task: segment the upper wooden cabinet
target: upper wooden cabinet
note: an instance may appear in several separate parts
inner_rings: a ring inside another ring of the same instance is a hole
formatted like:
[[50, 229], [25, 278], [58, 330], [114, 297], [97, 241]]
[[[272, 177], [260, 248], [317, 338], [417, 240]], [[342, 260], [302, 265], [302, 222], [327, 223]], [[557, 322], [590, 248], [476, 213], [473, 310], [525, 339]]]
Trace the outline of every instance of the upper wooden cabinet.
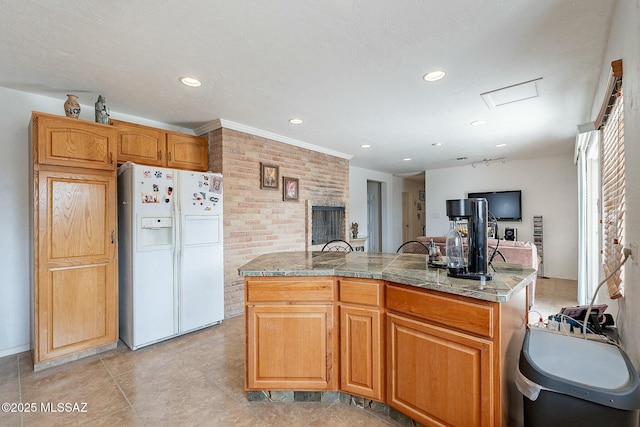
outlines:
[[129, 161], [140, 164], [189, 170], [208, 171], [208, 141], [206, 136], [199, 137], [111, 119], [111, 123], [117, 130], [117, 142], [118, 162], [121, 164]]
[[67, 166], [94, 169], [115, 170], [117, 166], [116, 144], [117, 136], [116, 130], [111, 126], [94, 123], [72, 118], [41, 113], [33, 113], [31, 127], [32, 137], [38, 142], [33, 145], [33, 162], [44, 165]]
[[128, 161], [141, 164], [153, 166], [166, 166], [166, 131], [158, 129], [115, 120], [110, 121], [117, 129], [117, 145], [118, 159], [119, 163], [124, 163]]
[[171, 132], [167, 132], [167, 166], [173, 168], [203, 171], [208, 170], [208, 141], [207, 137], [199, 137]]

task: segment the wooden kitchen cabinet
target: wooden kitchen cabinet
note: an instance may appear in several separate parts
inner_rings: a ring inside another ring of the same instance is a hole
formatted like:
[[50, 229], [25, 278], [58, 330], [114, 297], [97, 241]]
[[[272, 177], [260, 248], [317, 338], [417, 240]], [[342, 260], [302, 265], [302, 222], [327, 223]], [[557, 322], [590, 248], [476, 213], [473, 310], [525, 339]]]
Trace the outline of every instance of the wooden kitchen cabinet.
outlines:
[[208, 140], [206, 136], [199, 137], [172, 132], [167, 132], [167, 167], [181, 169], [201, 171], [208, 171]]
[[416, 321], [400, 316], [388, 314], [389, 331], [390, 393], [389, 404], [402, 410], [413, 418], [427, 425], [441, 423], [445, 425], [493, 426], [493, 396], [491, 389], [493, 372], [492, 357], [492, 342], [475, 337], [460, 334], [422, 322]]
[[[31, 125], [32, 175], [32, 207], [33, 329], [33, 361], [35, 370], [104, 349], [115, 348], [117, 341], [117, 319], [116, 164], [87, 159], [106, 159], [104, 148], [115, 145], [116, 133], [112, 127], [73, 119], [34, 113]], [[65, 140], [70, 146], [64, 147]], [[108, 163], [110, 170], [105, 170]]]
[[245, 279], [246, 347], [245, 385], [247, 390], [335, 390], [337, 386], [337, 378], [334, 373], [337, 368], [337, 335], [334, 324], [334, 280], [325, 278], [273, 278], [251, 278]]
[[340, 364], [341, 368], [340, 385], [340, 390], [380, 401], [384, 401], [384, 329], [383, 324], [384, 282], [378, 280], [342, 278], [338, 280], [339, 292], [340, 334]]
[[31, 149], [34, 155], [33, 162], [38, 164], [88, 168], [90, 169], [115, 170], [117, 162], [116, 145], [116, 134], [112, 127], [105, 125], [59, 116], [41, 113], [34, 113], [32, 117], [31, 130], [35, 146]]
[[387, 317], [387, 403], [425, 425], [493, 426], [518, 424], [508, 416], [518, 416], [518, 411], [509, 411], [521, 404], [521, 398], [514, 386], [519, 349], [510, 344], [514, 335], [522, 335], [524, 330], [523, 312], [525, 292], [521, 292], [507, 303], [496, 303], [430, 291], [411, 289], [405, 286], [393, 284], [386, 287]]
[[110, 123], [118, 129], [118, 142], [117, 146], [118, 160], [120, 164], [130, 161], [139, 164], [188, 170], [203, 171], [208, 171], [208, 140], [206, 136], [199, 137], [126, 122], [112, 119]]
[[162, 167], [166, 166], [166, 131], [159, 129], [116, 120], [111, 120], [111, 124], [117, 128], [118, 135], [117, 140], [117, 150], [119, 163], [122, 164], [128, 161], [145, 165]]
[[[426, 426], [499, 426], [522, 425], [522, 396], [515, 386], [518, 359], [525, 331], [526, 289], [513, 293], [507, 301], [496, 302], [377, 279], [368, 279], [345, 276], [245, 276], [245, 322], [246, 342], [245, 387], [246, 391], [309, 390], [339, 391], [378, 401], [391, 407]], [[339, 319], [339, 335], [335, 332], [334, 319]]]

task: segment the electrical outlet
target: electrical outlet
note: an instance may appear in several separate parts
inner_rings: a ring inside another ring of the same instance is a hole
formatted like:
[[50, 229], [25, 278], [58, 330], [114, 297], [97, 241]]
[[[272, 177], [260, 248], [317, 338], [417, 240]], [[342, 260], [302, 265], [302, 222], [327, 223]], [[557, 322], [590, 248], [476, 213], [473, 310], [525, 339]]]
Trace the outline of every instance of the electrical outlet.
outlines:
[[638, 265], [638, 260], [639, 256], [638, 251], [638, 244], [634, 243], [632, 243], [631, 245], [630, 243], [631, 254], [630, 256], [632, 260], [633, 265]]

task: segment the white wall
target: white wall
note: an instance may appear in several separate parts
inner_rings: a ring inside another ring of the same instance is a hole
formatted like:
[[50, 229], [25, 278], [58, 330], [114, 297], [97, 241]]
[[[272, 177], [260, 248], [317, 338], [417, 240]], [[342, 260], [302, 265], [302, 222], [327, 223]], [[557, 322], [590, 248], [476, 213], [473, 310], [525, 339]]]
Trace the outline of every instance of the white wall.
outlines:
[[[0, 87], [0, 128], [2, 136], [0, 140], [0, 207], [0, 223], [2, 227], [0, 242], [0, 269], [2, 276], [0, 283], [0, 357], [30, 349], [30, 320], [29, 245], [29, 184], [28, 127], [32, 110], [60, 115], [64, 115], [63, 106], [66, 96], [53, 98], [35, 95]], [[193, 134], [192, 131], [132, 116], [112, 112], [112, 118]], [[94, 99], [86, 101], [89, 105], [83, 103], [80, 98], [82, 108], [81, 119], [94, 121]]]
[[[640, 243], [640, 193], [636, 185], [640, 180], [640, 143], [640, 71], [640, 51], [637, 44], [640, 39], [640, 3], [636, 0], [618, 0], [616, 6], [600, 78], [600, 88], [596, 93], [593, 101], [591, 121], [595, 119], [604, 98], [605, 87], [610, 71], [611, 62], [618, 59], [623, 59], [624, 125], [625, 129], [626, 183], [626, 208], [625, 245]], [[618, 320], [618, 327], [624, 348], [637, 369], [640, 368], [640, 336], [638, 329], [640, 322], [640, 266], [628, 261], [625, 266], [624, 277], [625, 289], [623, 298], [618, 300], [620, 309]], [[611, 306], [617, 303], [607, 299], [603, 301]], [[637, 258], [640, 254], [634, 254]]]
[[402, 191], [403, 179], [389, 174], [351, 166], [349, 176], [349, 213], [348, 224], [355, 222], [360, 223], [360, 235], [366, 230], [367, 218], [367, 181], [373, 181], [382, 183], [382, 252], [394, 252], [402, 242]]
[[517, 228], [517, 236], [519, 241], [533, 241], [533, 215], [543, 215], [544, 269], [545, 276], [577, 280], [577, 177], [572, 155], [517, 161], [508, 161], [504, 163], [493, 163], [488, 166], [479, 165], [475, 168], [465, 166], [427, 171], [426, 186], [427, 190], [426, 199], [426, 236], [444, 236], [448, 229], [445, 204], [446, 199], [458, 199], [465, 198], [468, 192], [515, 190], [522, 190], [522, 222], [499, 221], [499, 235], [503, 237], [505, 227]]

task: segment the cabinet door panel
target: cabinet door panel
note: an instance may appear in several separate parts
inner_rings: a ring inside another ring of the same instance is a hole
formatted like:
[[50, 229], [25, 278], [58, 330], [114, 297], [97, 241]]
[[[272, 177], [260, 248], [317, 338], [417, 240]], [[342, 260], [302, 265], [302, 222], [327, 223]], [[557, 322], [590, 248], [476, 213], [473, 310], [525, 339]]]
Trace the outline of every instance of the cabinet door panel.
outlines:
[[110, 299], [108, 295], [110, 288], [108, 282], [109, 277], [107, 264], [80, 268], [52, 270], [48, 289], [50, 334], [47, 351], [52, 352], [68, 345], [76, 345], [89, 341], [104, 338], [108, 335], [108, 315], [107, 304]]
[[250, 376], [247, 385], [251, 389], [327, 390], [331, 379], [331, 362], [333, 351], [332, 338], [333, 321], [332, 306], [328, 305], [266, 305], [264, 306], [248, 306], [248, 336], [253, 338], [248, 341], [247, 354], [248, 372]]
[[166, 166], [166, 133], [164, 130], [112, 120], [112, 124], [118, 129], [118, 162], [122, 164], [128, 161], [146, 165], [161, 166]]
[[489, 341], [390, 314], [388, 315], [389, 363], [389, 404], [423, 423], [428, 425], [491, 426], [495, 420], [493, 396], [493, 344]]
[[51, 260], [55, 260], [90, 257], [107, 257], [113, 247], [110, 234], [113, 227], [109, 222], [108, 210], [110, 185], [113, 185], [109, 180], [72, 177], [67, 178], [51, 176], [46, 181], [47, 212], [50, 248], [49, 252]]
[[117, 338], [117, 269], [115, 232], [116, 228], [115, 200], [116, 196], [116, 176], [112, 173], [74, 173], [58, 171], [40, 171], [37, 178], [39, 195], [37, 227], [37, 271], [34, 283], [34, 314], [35, 340], [34, 364], [58, 357], [116, 342]]
[[381, 315], [379, 310], [353, 307], [347, 307], [343, 305], [340, 307], [341, 349], [341, 390], [378, 400], [382, 400], [383, 396], [382, 385], [382, 358]]
[[167, 165], [168, 167], [200, 171], [206, 171], [208, 168], [208, 141], [206, 137], [199, 137], [174, 133], [167, 133]]
[[39, 114], [33, 117], [34, 127], [38, 133], [38, 162], [42, 164], [88, 168], [93, 169], [115, 170], [117, 166], [116, 143], [116, 132], [114, 127], [60, 117]]

